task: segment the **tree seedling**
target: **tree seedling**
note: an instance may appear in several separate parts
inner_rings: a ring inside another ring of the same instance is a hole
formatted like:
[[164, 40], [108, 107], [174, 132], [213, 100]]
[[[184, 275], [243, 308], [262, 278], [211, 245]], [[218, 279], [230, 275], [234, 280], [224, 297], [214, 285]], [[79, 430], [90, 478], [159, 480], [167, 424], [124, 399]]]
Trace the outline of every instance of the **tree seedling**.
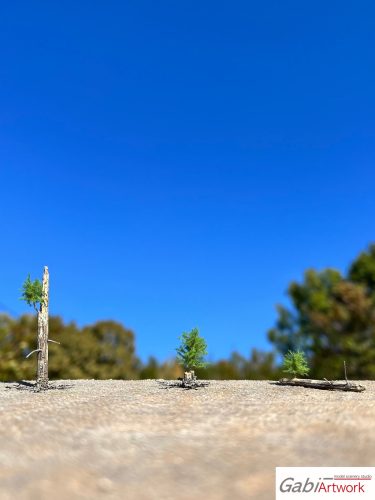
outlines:
[[24, 300], [28, 305], [33, 307], [37, 314], [37, 322], [38, 326], [37, 339], [37, 348], [28, 354], [27, 358], [36, 352], [38, 354], [37, 367], [36, 390], [39, 391], [48, 389], [48, 342], [60, 343], [48, 338], [48, 315], [49, 293], [49, 275], [48, 268], [46, 265], [44, 268], [42, 283], [37, 279], [32, 281], [29, 275], [23, 284], [21, 300]]
[[307, 360], [305, 354], [301, 351], [290, 351], [284, 356], [283, 365], [283, 371], [290, 374], [295, 378], [298, 376], [303, 376], [308, 375], [309, 371], [310, 371], [308, 365]]
[[183, 381], [184, 386], [190, 385], [195, 383], [196, 379], [195, 373], [193, 369], [198, 368], [205, 367], [207, 364], [204, 359], [207, 354], [207, 345], [205, 340], [201, 337], [197, 328], [193, 328], [190, 332], [183, 332], [180, 338], [181, 344], [176, 350], [177, 352], [177, 362], [183, 366], [185, 371]]

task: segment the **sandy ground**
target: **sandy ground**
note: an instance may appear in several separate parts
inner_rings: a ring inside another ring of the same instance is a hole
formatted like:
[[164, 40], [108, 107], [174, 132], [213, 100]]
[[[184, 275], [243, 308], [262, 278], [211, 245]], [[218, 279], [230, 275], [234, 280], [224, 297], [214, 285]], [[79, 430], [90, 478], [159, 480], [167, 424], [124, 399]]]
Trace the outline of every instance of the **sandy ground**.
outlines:
[[165, 387], [158, 381], [92, 381], [54, 381], [53, 386], [61, 388], [42, 393], [35, 393], [26, 385], [0, 383], [0, 500], [37, 499], [117, 499], [198, 500], [202, 499], [229, 500], [243, 499], [270, 500], [274, 498], [274, 466], [375, 466], [375, 382], [361, 382], [368, 389], [363, 393], [346, 393], [277, 386], [265, 381], [233, 381], [211, 382], [208, 387], [192, 390]]

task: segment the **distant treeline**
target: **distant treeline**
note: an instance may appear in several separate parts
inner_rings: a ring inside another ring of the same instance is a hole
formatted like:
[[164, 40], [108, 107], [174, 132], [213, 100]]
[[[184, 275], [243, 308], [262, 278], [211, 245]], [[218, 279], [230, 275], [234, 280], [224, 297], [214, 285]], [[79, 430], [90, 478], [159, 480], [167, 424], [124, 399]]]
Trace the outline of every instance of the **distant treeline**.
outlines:
[[[320, 272], [311, 269], [306, 271], [302, 283], [293, 282], [289, 285], [288, 293], [291, 304], [289, 308], [278, 306], [278, 316], [275, 326], [267, 334], [275, 350], [271, 352], [263, 352], [253, 349], [248, 358], [234, 352], [228, 359], [209, 364], [207, 368], [197, 370], [198, 377], [209, 379], [273, 379], [283, 376], [280, 367], [276, 361], [289, 350], [304, 350], [311, 369], [310, 375], [314, 378], [343, 379], [343, 361], [347, 365], [349, 379], [375, 379], [375, 245], [371, 245], [368, 249], [360, 254], [344, 275], [334, 269], [326, 269]], [[178, 378], [182, 373], [182, 368], [173, 360], [162, 363], [151, 357], [147, 363], [142, 363], [136, 355], [133, 331], [114, 321], [103, 321], [81, 328], [73, 323], [65, 324], [61, 317], [50, 317], [50, 339], [58, 341], [60, 345], [51, 343], [49, 361], [51, 379], [68, 379], [85, 378], [108, 379]], [[35, 359], [24, 359], [27, 354], [36, 348], [36, 318], [28, 314], [16, 319], [3, 314], [0, 318], [0, 380], [34, 379], [35, 375]]]
[[[49, 349], [49, 373], [51, 379], [80, 379], [84, 378], [107, 379], [134, 379], [157, 378], [174, 379], [182, 375], [182, 370], [175, 360], [159, 363], [153, 356], [144, 364], [135, 354], [135, 337], [133, 332], [116, 321], [101, 321], [89, 326], [80, 328], [74, 323], [65, 324], [59, 316], [51, 316], [49, 323], [50, 339], [60, 342], [60, 346], [51, 342]], [[16, 319], [3, 314], [0, 317], [0, 380], [5, 381], [35, 378], [35, 361], [33, 357], [26, 359], [26, 355], [36, 348], [37, 321], [34, 315], [24, 315]], [[273, 378], [277, 373], [274, 354], [262, 353], [254, 349], [249, 360], [235, 353], [227, 360], [212, 363], [206, 368], [199, 371], [199, 377], [214, 379]]]

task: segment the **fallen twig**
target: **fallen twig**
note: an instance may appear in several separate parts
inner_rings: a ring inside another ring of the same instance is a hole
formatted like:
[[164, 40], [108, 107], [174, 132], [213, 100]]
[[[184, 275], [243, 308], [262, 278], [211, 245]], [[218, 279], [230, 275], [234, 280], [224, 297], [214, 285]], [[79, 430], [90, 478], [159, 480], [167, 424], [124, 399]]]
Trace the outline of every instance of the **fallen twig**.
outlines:
[[312, 388], [330, 390], [350, 391], [355, 392], [362, 392], [366, 389], [363, 385], [348, 382], [330, 381], [326, 379], [322, 380], [302, 379], [290, 379], [284, 378], [279, 380], [278, 384], [280, 385], [299, 386], [308, 388]]

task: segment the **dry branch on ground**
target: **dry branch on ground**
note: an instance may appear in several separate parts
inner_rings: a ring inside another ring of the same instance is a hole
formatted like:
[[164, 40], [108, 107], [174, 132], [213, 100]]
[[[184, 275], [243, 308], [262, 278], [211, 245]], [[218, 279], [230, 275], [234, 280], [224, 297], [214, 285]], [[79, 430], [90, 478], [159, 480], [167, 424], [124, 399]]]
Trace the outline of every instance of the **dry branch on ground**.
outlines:
[[284, 378], [279, 380], [278, 384], [280, 385], [297, 386], [320, 389], [329, 390], [352, 391], [353, 392], [363, 392], [365, 389], [365, 387], [359, 384], [352, 383], [347, 381], [343, 382], [337, 381], [319, 380], [305, 379], [292, 379]]

